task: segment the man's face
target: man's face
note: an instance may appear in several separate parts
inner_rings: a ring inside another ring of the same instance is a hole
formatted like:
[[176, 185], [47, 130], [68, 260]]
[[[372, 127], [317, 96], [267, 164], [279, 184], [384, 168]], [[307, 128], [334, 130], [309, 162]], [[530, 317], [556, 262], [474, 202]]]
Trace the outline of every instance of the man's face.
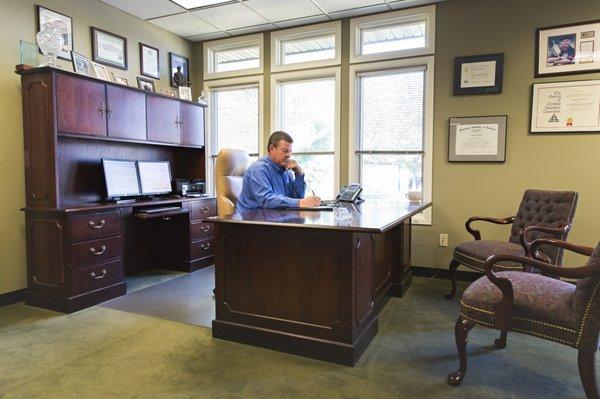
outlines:
[[561, 49], [566, 50], [570, 45], [570, 39], [562, 39], [560, 43], [560, 45]]
[[275, 146], [271, 146], [268, 151], [270, 159], [283, 168], [288, 163], [292, 153], [292, 144], [284, 140], [280, 140]]

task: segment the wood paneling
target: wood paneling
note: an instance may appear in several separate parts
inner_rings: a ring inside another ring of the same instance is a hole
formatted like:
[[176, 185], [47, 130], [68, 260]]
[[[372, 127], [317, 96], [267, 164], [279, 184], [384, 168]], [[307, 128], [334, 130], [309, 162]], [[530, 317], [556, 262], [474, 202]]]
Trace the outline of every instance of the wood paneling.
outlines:
[[64, 133], [68, 133], [106, 137], [106, 120], [105, 109], [106, 105], [105, 90], [105, 84], [59, 73], [56, 77], [57, 121], [58, 131]]
[[146, 140], [146, 101], [144, 93], [129, 89], [111, 85], [107, 85], [107, 107], [108, 137], [121, 138], [136, 140]]
[[181, 143], [184, 144], [196, 146], [204, 146], [204, 108], [193, 105], [187, 103], [181, 102], [180, 107], [181, 135]]
[[181, 143], [179, 123], [180, 113], [179, 101], [175, 100], [153, 96], [147, 96], [147, 136], [150, 141], [173, 143], [177, 144]]

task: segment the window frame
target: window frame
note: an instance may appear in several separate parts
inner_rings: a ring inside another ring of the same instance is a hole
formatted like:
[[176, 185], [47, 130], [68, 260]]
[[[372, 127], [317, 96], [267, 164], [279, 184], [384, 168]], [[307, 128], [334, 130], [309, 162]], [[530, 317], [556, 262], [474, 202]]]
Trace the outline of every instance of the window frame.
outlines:
[[[435, 15], [436, 5], [431, 5], [422, 7], [378, 14], [355, 18], [350, 19], [350, 64], [362, 62], [391, 59], [405, 57], [421, 56], [435, 53]], [[421, 48], [384, 52], [369, 54], [361, 54], [362, 44], [361, 32], [363, 29], [376, 28], [384, 28], [390, 26], [408, 24], [421, 21], [425, 21], [426, 26], [425, 43], [425, 47]]]
[[[426, 66], [424, 112], [425, 116], [424, 120], [423, 171], [422, 182], [423, 202], [432, 202], [433, 158], [434, 88], [434, 55], [424, 57], [385, 61], [363, 64], [349, 65], [349, 123], [348, 127], [349, 135], [348, 172], [349, 182], [359, 182], [359, 167], [358, 156], [359, 130], [360, 124], [358, 120], [360, 100], [358, 96], [360, 91], [358, 85], [359, 74], [367, 72], [390, 71], [421, 66]], [[432, 225], [431, 208], [427, 208], [423, 213], [413, 216], [413, 224]]]
[[334, 130], [334, 182], [333, 193], [339, 192], [340, 186], [340, 162], [341, 158], [340, 135], [340, 129], [341, 89], [341, 67], [331, 67], [312, 70], [304, 70], [271, 74], [270, 89], [270, 131], [272, 132], [281, 129], [281, 113], [278, 106], [281, 102], [279, 83], [305, 81], [329, 78], [334, 78], [335, 82]]
[[[272, 32], [270, 40], [271, 50], [271, 71], [272, 73], [302, 69], [320, 67], [326, 67], [341, 64], [341, 21], [338, 20], [329, 22], [280, 30]], [[308, 61], [289, 64], [283, 64], [282, 55], [282, 51], [283, 43], [292, 40], [316, 38], [330, 35], [334, 35], [335, 49], [335, 54], [334, 58], [321, 60]]]
[[205, 165], [207, 185], [207, 193], [210, 195], [215, 195], [215, 186], [213, 159], [217, 154], [213, 154], [215, 142], [213, 128], [212, 113], [214, 108], [212, 105], [212, 94], [215, 90], [224, 89], [231, 89], [242, 88], [250, 86], [258, 85], [258, 157], [263, 156], [265, 152], [264, 147], [264, 93], [265, 95], [263, 75], [253, 76], [204, 81], [204, 87], [207, 93], [208, 111], [209, 115], [205, 118], [206, 139], [205, 148]]
[[[264, 55], [264, 33], [249, 35], [203, 42], [203, 76], [204, 80], [216, 79], [228, 77], [233, 77], [258, 74], [262, 74], [264, 70], [263, 53]], [[217, 72], [213, 70], [215, 55], [220, 51], [233, 50], [241, 48], [253, 47], [258, 45], [259, 51], [259, 67], [255, 68], [249, 68], [231, 71]]]

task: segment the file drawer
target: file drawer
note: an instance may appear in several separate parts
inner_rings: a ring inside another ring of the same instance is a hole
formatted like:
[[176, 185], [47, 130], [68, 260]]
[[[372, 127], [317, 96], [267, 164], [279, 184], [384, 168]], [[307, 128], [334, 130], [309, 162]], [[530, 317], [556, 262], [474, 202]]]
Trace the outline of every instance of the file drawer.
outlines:
[[72, 274], [72, 290], [73, 294], [77, 294], [84, 293], [112, 285], [123, 281], [123, 269], [121, 261], [110, 262], [75, 271]]
[[191, 223], [191, 236], [192, 240], [212, 237], [214, 234], [214, 224], [201, 222], [196, 221]]
[[86, 241], [118, 234], [121, 232], [120, 215], [118, 210], [114, 210], [116, 211], [93, 213], [73, 216], [69, 218], [71, 241], [72, 242]]
[[204, 258], [205, 257], [214, 255], [214, 238], [209, 238], [211, 239], [200, 240], [192, 242], [191, 249], [191, 258], [194, 259]]
[[121, 258], [122, 241], [120, 236], [110, 238], [90, 241], [74, 244], [71, 245], [71, 267], [73, 270], [104, 262], [111, 259]]
[[211, 200], [200, 201], [196, 201], [191, 203], [191, 220], [198, 220], [217, 215], [216, 199], [209, 199]]

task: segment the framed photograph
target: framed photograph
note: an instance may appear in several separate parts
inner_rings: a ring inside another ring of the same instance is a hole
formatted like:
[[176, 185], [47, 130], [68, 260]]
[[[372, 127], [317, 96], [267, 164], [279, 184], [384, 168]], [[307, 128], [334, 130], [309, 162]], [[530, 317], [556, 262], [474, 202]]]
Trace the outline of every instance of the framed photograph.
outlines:
[[42, 29], [43, 25], [50, 23], [57, 27], [60, 33], [61, 41], [61, 49], [57, 55], [60, 58], [71, 60], [71, 52], [73, 49], [73, 29], [72, 18], [63, 14], [51, 10], [41, 6], [37, 6], [38, 16], [38, 31]]
[[127, 69], [127, 39], [121, 36], [93, 27], [91, 28], [92, 34], [93, 61], [106, 65], [125, 70]]
[[95, 62], [92, 62], [92, 66], [94, 71], [95, 78], [96, 77], [103, 80], [110, 81], [108, 71], [104, 65], [99, 64]]
[[117, 75], [113, 72], [112, 71], [113, 78], [115, 82], [126, 86], [130, 86], [129, 85], [128, 79], [122, 76], [118, 75]]
[[90, 60], [86, 57], [78, 53], [71, 51], [72, 61], [74, 72], [84, 75], [91, 76], [91, 64]]
[[459, 95], [482, 94], [498, 94], [502, 92], [503, 67], [504, 53], [456, 57], [454, 67], [454, 78], [453, 95]]
[[533, 84], [532, 91], [531, 132], [536, 133], [590, 132], [600, 132], [600, 80], [543, 83]]
[[574, 24], [537, 28], [536, 33], [536, 52], [535, 77], [572, 74], [585, 73], [600, 71], [600, 20]]
[[152, 92], [155, 92], [154, 81], [149, 79], [138, 77], [137, 76], [138, 87], [141, 89]]
[[507, 115], [494, 116], [456, 117], [450, 118], [449, 123], [449, 149], [448, 162], [505, 162], [506, 152]]
[[171, 52], [169, 54], [169, 65], [171, 87], [187, 86], [190, 80], [189, 77], [189, 62], [188, 58], [182, 56]]
[[191, 87], [181, 86], [179, 87], [178, 88], [179, 94], [179, 98], [182, 99], [190, 101], [192, 101], [192, 96]]
[[151, 46], [141, 43], [139, 43], [140, 59], [140, 72], [142, 75], [158, 79], [160, 78], [159, 57], [159, 50]]

